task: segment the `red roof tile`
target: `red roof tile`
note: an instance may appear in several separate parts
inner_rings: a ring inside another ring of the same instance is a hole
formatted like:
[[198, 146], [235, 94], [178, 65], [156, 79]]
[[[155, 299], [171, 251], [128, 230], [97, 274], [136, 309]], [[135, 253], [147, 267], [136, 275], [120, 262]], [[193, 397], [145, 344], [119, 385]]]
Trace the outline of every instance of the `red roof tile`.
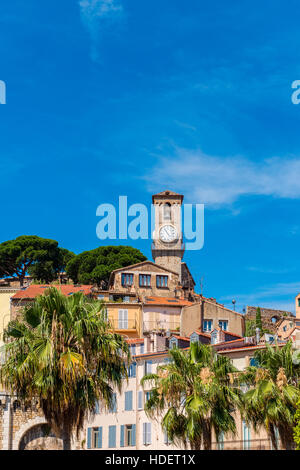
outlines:
[[19, 290], [11, 299], [33, 299], [40, 295], [44, 294], [46, 289], [50, 287], [54, 287], [61, 291], [66, 296], [76, 292], [82, 292], [86, 295], [91, 294], [92, 285], [83, 285], [79, 286], [69, 285], [36, 285], [32, 284], [28, 288]]
[[126, 342], [129, 344], [139, 344], [144, 343], [144, 339], [142, 338], [129, 338], [131, 339], [126, 339]]

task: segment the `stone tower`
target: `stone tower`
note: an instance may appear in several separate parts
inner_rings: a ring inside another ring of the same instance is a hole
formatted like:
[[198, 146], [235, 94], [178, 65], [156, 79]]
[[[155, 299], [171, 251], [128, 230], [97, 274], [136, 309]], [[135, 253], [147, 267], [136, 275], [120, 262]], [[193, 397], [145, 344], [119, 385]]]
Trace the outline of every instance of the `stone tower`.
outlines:
[[153, 234], [152, 255], [155, 263], [165, 268], [169, 269], [178, 273], [181, 282], [181, 263], [184, 252], [184, 247], [182, 237], [181, 210], [183, 198], [184, 196], [171, 191], [163, 191], [163, 192], [153, 195], [152, 200], [154, 206], [155, 220], [155, 226]]

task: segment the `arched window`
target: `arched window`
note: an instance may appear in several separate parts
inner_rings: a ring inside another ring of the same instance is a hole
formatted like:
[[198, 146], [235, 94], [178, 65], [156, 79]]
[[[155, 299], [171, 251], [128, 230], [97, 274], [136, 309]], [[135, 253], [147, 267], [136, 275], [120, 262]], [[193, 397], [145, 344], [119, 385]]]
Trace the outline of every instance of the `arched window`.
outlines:
[[164, 204], [163, 209], [163, 220], [166, 221], [170, 221], [171, 219], [171, 205], [169, 203], [165, 203], [167, 204]]

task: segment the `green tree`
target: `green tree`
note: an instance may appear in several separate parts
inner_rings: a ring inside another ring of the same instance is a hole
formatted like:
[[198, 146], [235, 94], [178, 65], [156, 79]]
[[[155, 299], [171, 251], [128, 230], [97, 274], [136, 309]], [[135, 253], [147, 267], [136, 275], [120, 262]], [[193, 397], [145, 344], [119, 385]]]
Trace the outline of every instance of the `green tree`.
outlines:
[[295, 421], [296, 425], [294, 428], [294, 440], [296, 444], [296, 450], [300, 450], [300, 399], [297, 404], [297, 410], [295, 414]]
[[146, 413], [150, 416], [159, 416], [162, 420], [162, 426], [169, 439], [176, 444], [182, 444], [186, 447], [189, 440], [192, 450], [200, 450], [202, 446], [207, 450], [211, 449], [213, 430], [217, 440], [222, 436], [229, 433], [234, 435], [236, 431], [236, 426], [233, 414], [235, 409], [239, 407], [241, 391], [232, 383], [236, 370], [228, 358], [216, 354], [210, 346], [192, 343], [188, 352], [175, 348], [169, 351], [171, 362], [158, 368], [157, 373], [144, 376], [141, 382], [143, 386], [147, 384], [152, 384], [151, 395], [145, 406]]
[[71, 445], [71, 437], [74, 431], [81, 431], [87, 412], [95, 412], [96, 401], [101, 400], [104, 406], [110, 406], [112, 402], [112, 391], [114, 387], [121, 391], [123, 378], [127, 376], [126, 365], [130, 359], [128, 346], [122, 336], [110, 332], [110, 326], [105, 318], [103, 306], [99, 301], [88, 299], [81, 293], [76, 293], [69, 297], [62, 295], [55, 287], [51, 287], [30, 306], [25, 308], [20, 319], [10, 323], [5, 333], [4, 356], [4, 361], [0, 369], [0, 382], [5, 389], [17, 394], [20, 401], [29, 405], [33, 399], [39, 399], [40, 405], [50, 426], [63, 441], [64, 449], [69, 449]]
[[54, 240], [46, 239], [36, 236], [31, 236], [23, 235], [15, 239], [4, 242], [0, 244], [0, 277], [5, 277], [10, 276], [15, 277], [19, 280], [22, 287], [26, 274], [32, 275], [35, 279], [43, 281], [47, 283], [52, 281], [57, 278], [58, 272], [65, 268], [68, 261], [75, 255], [67, 250], [58, 247], [58, 242]]
[[88, 251], [86, 251], [76, 256], [67, 264], [66, 271], [68, 276], [72, 279], [74, 283], [91, 284], [104, 285], [102, 286], [107, 287], [109, 277], [112, 271], [116, 269], [128, 266], [132, 264], [138, 263], [146, 260], [146, 257], [137, 249], [127, 246], [104, 246]]
[[259, 328], [262, 333], [263, 329], [261, 314], [261, 310], [260, 307], [257, 307], [256, 312], [256, 328]]
[[278, 432], [283, 448], [290, 449], [293, 447], [293, 428], [295, 425], [295, 420], [296, 404], [300, 397], [300, 392], [297, 386], [299, 374], [299, 365], [293, 362], [292, 349], [292, 344], [290, 342], [280, 348], [279, 346], [273, 347], [267, 345], [266, 349], [257, 351], [254, 356], [258, 365], [248, 367], [241, 379], [244, 383], [248, 383], [252, 388], [245, 393], [243, 399], [243, 409], [242, 413], [246, 422], [252, 425], [256, 431], [263, 427], [265, 428], [276, 450], [278, 446], [276, 435]]
[[256, 322], [257, 321], [249, 319], [251, 320], [246, 320], [245, 325], [245, 337], [250, 337], [255, 335]]

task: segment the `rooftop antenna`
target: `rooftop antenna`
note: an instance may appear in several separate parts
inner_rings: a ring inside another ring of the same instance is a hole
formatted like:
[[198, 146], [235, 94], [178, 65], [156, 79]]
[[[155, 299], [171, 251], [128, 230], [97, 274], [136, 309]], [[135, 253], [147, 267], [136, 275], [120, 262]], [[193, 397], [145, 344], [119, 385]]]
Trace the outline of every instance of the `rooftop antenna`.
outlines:
[[232, 302], [234, 310], [235, 311], [236, 300], [234, 299], [233, 298]]

